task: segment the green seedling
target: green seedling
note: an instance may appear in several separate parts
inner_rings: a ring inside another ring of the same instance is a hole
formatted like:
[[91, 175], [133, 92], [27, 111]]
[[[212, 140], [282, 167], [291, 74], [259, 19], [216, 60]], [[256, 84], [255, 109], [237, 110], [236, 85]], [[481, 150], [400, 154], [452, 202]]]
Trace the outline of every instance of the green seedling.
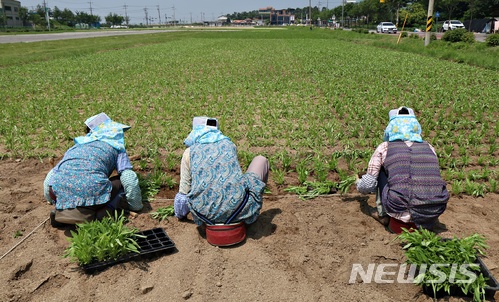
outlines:
[[172, 206], [166, 206], [168, 207], [163, 207], [159, 208], [154, 212], [153, 212], [150, 214], [152, 218], [160, 221], [167, 220], [169, 216], [173, 216], [174, 214], [174, 207]]
[[307, 181], [301, 186], [292, 186], [285, 189], [286, 192], [294, 193], [299, 195], [299, 198], [303, 200], [307, 200], [315, 198], [321, 195], [329, 194], [335, 192], [336, 184], [332, 182], [328, 181], [320, 182], [313, 182]]
[[340, 181], [338, 185], [338, 189], [341, 194], [344, 194], [348, 192], [351, 186], [355, 183], [357, 178], [354, 176], [349, 176]]

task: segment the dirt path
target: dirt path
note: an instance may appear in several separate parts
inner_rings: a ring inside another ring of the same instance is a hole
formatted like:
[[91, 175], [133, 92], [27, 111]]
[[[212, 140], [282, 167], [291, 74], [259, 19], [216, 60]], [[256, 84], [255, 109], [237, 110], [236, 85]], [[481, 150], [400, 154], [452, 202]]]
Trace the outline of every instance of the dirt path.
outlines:
[[[209, 245], [192, 222], [180, 222], [174, 219], [161, 223], [152, 219], [147, 212], [172, 203], [171, 199], [159, 199], [152, 202], [145, 212], [131, 220], [131, 224], [141, 230], [163, 227], [176, 245], [177, 252], [147, 261], [137, 261], [116, 265], [93, 275], [82, 273], [75, 264], [62, 256], [67, 245], [68, 230], [51, 228], [48, 221], [0, 261], [0, 301], [74, 301], [76, 296], [79, 301], [221, 301], [433, 301], [413, 284], [392, 283], [382, 284], [357, 282], [350, 285], [349, 279], [353, 264], [386, 263], [396, 264], [404, 262], [403, 252], [395, 237], [362, 211], [374, 202], [374, 197], [352, 193], [344, 196], [336, 195], [303, 201], [293, 196], [266, 196], [262, 214], [256, 223], [248, 228], [248, 238], [243, 244], [232, 248], [220, 248]], [[8, 161], [0, 161], [0, 257], [21, 240], [46, 219], [52, 207], [43, 201], [42, 182], [51, 165], [37, 161]], [[485, 235], [490, 247], [486, 264], [495, 276], [499, 276], [499, 235], [497, 195], [487, 195], [486, 198], [451, 198], [448, 209], [440, 218], [444, 226], [441, 235], [445, 237], [455, 236], [462, 237], [476, 232]], [[472, 301], [468, 298], [451, 297], [440, 301]], [[16, 232], [24, 235], [15, 238]]]

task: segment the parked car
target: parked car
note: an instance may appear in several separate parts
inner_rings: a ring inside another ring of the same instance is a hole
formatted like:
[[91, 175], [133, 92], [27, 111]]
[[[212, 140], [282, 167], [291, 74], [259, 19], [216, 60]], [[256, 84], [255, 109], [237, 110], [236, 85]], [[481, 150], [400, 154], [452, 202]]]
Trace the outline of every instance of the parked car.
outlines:
[[391, 22], [382, 22], [377, 25], [376, 33], [397, 33], [397, 27]]
[[465, 29], [465, 27], [463, 23], [461, 21], [457, 20], [448, 20], [443, 23], [442, 28], [443, 31], [458, 29], [460, 28]]

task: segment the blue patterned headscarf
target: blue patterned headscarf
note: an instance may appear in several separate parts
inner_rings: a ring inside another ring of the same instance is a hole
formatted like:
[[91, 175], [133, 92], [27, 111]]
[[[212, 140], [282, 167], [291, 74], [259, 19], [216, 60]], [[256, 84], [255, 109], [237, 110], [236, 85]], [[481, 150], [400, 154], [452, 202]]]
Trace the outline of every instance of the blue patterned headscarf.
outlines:
[[189, 147], [196, 143], [203, 144], [214, 143], [226, 139], [230, 140], [230, 138], [222, 134], [222, 132], [214, 127], [212, 127], [201, 125], [195, 125], [192, 130], [188, 136], [184, 141], [184, 144]]
[[416, 142], [423, 142], [421, 135], [422, 129], [418, 121], [414, 115], [400, 115], [392, 117], [388, 125], [385, 130], [384, 135], [384, 141], [394, 141], [398, 140]]
[[78, 137], [74, 139], [75, 144], [84, 144], [89, 143], [95, 141], [100, 141], [104, 142], [108, 144], [117, 150], [121, 152], [125, 152], [124, 131], [123, 125], [108, 119], [93, 128], [86, 136]]

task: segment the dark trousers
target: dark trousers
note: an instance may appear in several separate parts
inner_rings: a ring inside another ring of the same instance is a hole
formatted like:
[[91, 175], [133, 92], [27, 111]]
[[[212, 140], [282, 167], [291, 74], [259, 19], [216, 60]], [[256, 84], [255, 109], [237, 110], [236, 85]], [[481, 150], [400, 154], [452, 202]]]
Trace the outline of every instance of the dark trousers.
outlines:
[[388, 176], [384, 168], [382, 167], [379, 174], [377, 179], [378, 183], [377, 188], [378, 188], [377, 192], [376, 201], [376, 206], [380, 217], [385, 216], [387, 215], [381, 201], [382, 199], [383, 190], [387, 184], [388, 182]]
[[[55, 219], [58, 222], [68, 224], [75, 224], [102, 218], [120, 208], [120, 202], [124, 196], [124, 190], [118, 175], [110, 178], [112, 185], [112, 189], [109, 202], [101, 205], [89, 206], [83, 206], [72, 209], [56, 210]], [[56, 200], [56, 196], [51, 187], [50, 186], [49, 192], [53, 200]]]

